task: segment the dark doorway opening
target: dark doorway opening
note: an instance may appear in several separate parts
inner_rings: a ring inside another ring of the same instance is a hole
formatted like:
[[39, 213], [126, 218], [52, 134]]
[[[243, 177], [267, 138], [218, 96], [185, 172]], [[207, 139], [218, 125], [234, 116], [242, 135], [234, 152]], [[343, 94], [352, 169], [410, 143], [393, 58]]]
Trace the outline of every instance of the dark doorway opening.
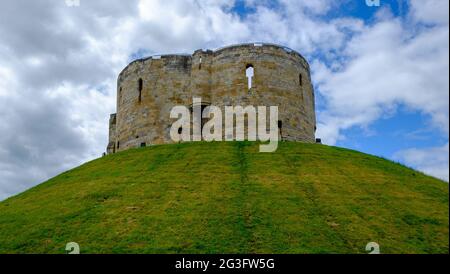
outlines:
[[[202, 101], [201, 108], [201, 114], [202, 116], [200, 125], [201, 131], [202, 134], [204, 126], [209, 120], [209, 118], [203, 118], [203, 113], [206, 107], [210, 106], [210, 104], [208, 103], [203, 103]], [[191, 105], [190, 109], [191, 117], [193, 117], [193, 106]], [[179, 134], [181, 134], [182, 130], [182, 128], [179, 129]], [[203, 136], [201, 136], [201, 137], [203, 141]], [[192, 121], [192, 126], [193, 124], [193, 119]], [[192, 129], [193, 131], [193, 126]], [[180, 131], [181, 129], [181, 133]]]
[[283, 124], [284, 123], [280, 120], [278, 120], [278, 124], [279, 134], [282, 141], [283, 139], [282, 130]]

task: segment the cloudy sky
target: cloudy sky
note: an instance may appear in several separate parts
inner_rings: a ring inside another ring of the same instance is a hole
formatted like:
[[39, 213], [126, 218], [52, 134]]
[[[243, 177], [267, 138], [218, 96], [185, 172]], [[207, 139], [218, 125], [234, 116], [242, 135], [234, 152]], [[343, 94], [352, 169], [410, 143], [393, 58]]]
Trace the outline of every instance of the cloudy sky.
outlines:
[[327, 144], [351, 148], [391, 159], [449, 181], [449, 0], [381, 0], [381, 5], [368, 7], [365, 0], [160, 0], [78, 0], [42, 0], [1, 0], [0, 13], [0, 200], [25, 190], [63, 171], [100, 156], [107, 145], [108, 122], [109, 114], [115, 112], [116, 78], [121, 69], [133, 59], [149, 55], [165, 53], [190, 53], [197, 49], [213, 49], [229, 44], [249, 42], [269, 42], [285, 45], [302, 53], [311, 63], [313, 80], [317, 95], [318, 135]]

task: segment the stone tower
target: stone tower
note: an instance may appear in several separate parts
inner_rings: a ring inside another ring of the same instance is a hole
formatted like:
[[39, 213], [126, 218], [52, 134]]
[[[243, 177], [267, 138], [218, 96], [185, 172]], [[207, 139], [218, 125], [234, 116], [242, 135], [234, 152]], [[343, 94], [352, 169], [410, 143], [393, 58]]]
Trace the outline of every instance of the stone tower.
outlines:
[[197, 50], [191, 55], [170, 55], [154, 56], [133, 61], [119, 74], [117, 85], [117, 113], [111, 115], [109, 123], [109, 141], [107, 152], [112, 153], [130, 148], [172, 142], [169, 132], [174, 119], [170, 119], [170, 112], [173, 106], [181, 105], [192, 107], [193, 97], [200, 97], [205, 105], [214, 105], [220, 107], [241, 105], [266, 106], [279, 106], [279, 121], [280, 139], [313, 143], [315, 139], [315, 101], [308, 63], [299, 53], [288, 48], [277, 45], [259, 43], [234, 45], [215, 50]]

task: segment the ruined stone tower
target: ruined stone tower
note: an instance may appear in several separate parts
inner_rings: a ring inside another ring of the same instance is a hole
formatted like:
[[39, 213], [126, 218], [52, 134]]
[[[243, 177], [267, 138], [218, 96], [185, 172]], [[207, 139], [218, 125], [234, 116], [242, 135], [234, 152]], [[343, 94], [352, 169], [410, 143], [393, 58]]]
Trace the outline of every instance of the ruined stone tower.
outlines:
[[271, 44], [242, 44], [230, 46], [213, 51], [209, 50], [197, 50], [191, 55], [170, 55], [154, 56], [133, 61], [119, 74], [117, 85], [117, 113], [111, 115], [109, 123], [109, 141], [107, 152], [112, 153], [130, 148], [172, 142], [169, 132], [174, 119], [170, 119], [170, 110], [177, 105], [192, 107], [193, 97], [200, 97], [205, 105], [214, 105], [220, 107], [240, 105], [267, 106], [279, 106], [279, 132], [281, 140], [299, 141], [311, 143], [315, 141], [315, 103], [308, 62], [298, 53], [288, 48]]

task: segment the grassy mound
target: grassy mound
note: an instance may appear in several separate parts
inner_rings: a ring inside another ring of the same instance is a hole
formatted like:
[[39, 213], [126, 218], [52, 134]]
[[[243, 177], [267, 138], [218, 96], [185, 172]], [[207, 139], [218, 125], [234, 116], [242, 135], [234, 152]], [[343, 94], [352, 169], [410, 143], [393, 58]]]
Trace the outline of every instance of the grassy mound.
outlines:
[[367, 242], [378, 242], [382, 253], [449, 253], [449, 199], [448, 184], [387, 160], [353, 151], [329, 146], [285, 142], [280, 145], [276, 153], [258, 153], [259, 144], [243, 142], [225, 142], [221, 143], [194, 143], [157, 146], [130, 150], [98, 159], [66, 172], [34, 188], [0, 203], [0, 253], [64, 253], [66, 242], [78, 242], [82, 253], [367, 253], [365, 249]]

